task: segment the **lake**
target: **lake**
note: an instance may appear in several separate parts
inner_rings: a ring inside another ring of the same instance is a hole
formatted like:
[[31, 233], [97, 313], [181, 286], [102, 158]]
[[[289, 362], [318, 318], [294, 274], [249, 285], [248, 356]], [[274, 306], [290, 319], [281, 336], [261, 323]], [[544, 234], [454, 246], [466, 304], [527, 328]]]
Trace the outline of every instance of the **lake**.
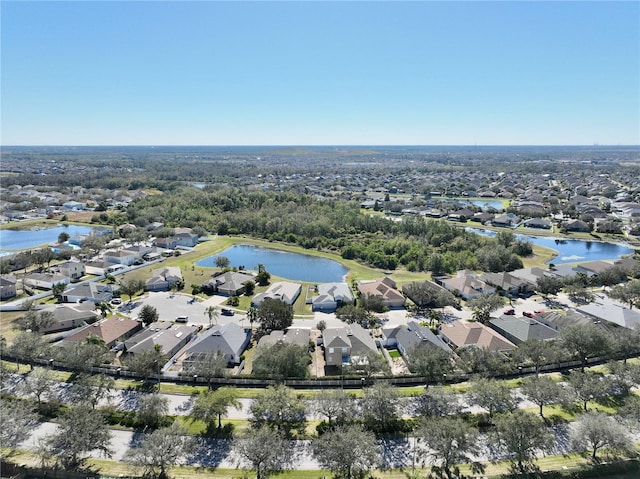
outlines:
[[[557, 256], [547, 263], [559, 264], [600, 260], [614, 260], [633, 253], [633, 249], [625, 245], [614, 243], [556, 238], [552, 237], [541, 237], [516, 234], [516, 238], [525, 239], [536, 245], [552, 249], [558, 252]], [[475, 228], [467, 228], [467, 230], [488, 236], [495, 236], [496, 232]]]
[[19, 250], [33, 248], [42, 245], [56, 242], [60, 233], [65, 232], [69, 235], [71, 241], [78, 239], [82, 236], [87, 235], [96, 230], [103, 229], [86, 226], [74, 225], [62, 225], [51, 228], [45, 228], [30, 230], [22, 230], [0, 229], [0, 254], [8, 254], [12, 252], [6, 250]]
[[291, 280], [301, 281], [314, 283], [343, 282], [345, 275], [350, 271], [340, 263], [325, 258], [248, 245], [235, 245], [218, 254], [204, 259], [196, 263], [200, 267], [215, 267], [215, 260], [217, 256], [224, 256], [230, 259], [230, 267], [238, 267], [242, 266], [246, 269], [257, 269], [258, 264], [263, 264], [270, 274]]

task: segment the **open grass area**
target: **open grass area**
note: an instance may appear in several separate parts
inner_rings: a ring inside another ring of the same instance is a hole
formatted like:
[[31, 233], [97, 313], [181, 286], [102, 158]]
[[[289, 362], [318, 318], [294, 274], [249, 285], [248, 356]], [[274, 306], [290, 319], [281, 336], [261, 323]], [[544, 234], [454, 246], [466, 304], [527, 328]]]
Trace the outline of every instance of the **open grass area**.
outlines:
[[24, 315], [24, 312], [16, 311], [18, 312], [0, 312], [0, 335], [5, 338], [5, 339], [9, 345], [13, 342], [13, 338], [18, 334], [19, 330], [14, 327], [14, 322], [16, 320]]

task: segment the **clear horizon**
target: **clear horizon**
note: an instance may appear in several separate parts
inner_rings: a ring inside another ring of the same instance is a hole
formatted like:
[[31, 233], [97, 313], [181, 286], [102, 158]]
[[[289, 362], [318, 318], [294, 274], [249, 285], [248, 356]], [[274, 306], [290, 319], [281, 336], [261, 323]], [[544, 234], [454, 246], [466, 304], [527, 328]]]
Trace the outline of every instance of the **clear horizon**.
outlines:
[[3, 1], [1, 20], [1, 145], [5, 146], [394, 146], [634, 146], [640, 144], [640, 3], [631, 1], [593, 2], [327, 2], [59, 2]]

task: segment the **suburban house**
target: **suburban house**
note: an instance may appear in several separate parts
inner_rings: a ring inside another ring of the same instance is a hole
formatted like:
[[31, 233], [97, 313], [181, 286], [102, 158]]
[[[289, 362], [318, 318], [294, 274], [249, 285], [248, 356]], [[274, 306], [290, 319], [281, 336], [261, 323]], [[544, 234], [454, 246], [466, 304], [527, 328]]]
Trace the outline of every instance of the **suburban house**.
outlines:
[[478, 296], [492, 294], [495, 292], [495, 288], [478, 279], [474, 274], [466, 270], [458, 271], [456, 278], [449, 278], [441, 280], [440, 282], [444, 288], [453, 293], [458, 295], [466, 300], [474, 298]]
[[183, 280], [182, 274], [179, 267], [165, 267], [153, 270], [152, 277], [145, 281], [145, 286], [148, 291], [167, 291], [176, 283]]
[[328, 328], [323, 331], [323, 338], [325, 362], [327, 366], [340, 366], [350, 362], [351, 358], [361, 358], [372, 352], [377, 353], [377, 346], [371, 335], [371, 331], [365, 329], [355, 323], [344, 327], [336, 328]]
[[59, 273], [70, 278], [73, 283], [81, 279], [85, 274], [85, 267], [84, 263], [77, 261], [67, 261], [55, 266]]
[[50, 290], [55, 286], [53, 285], [62, 284], [66, 285], [70, 283], [70, 278], [66, 276], [60, 274], [42, 273], [30, 273], [24, 277], [24, 284], [41, 289]]
[[266, 299], [277, 299], [291, 305], [296, 301], [302, 289], [301, 284], [289, 282], [275, 282], [264, 292], [254, 296], [252, 300], [252, 305], [257, 307], [260, 303]]
[[565, 311], [547, 311], [536, 314], [535, 319], [548, 326], [559, 331], [571, 326], [594, 324], [594, 320], [590, 317], [581, 313], [574, 309], [570, 309]]
[[85, 324], [90, 324], [96, 321], [99, 317], [98, 313], [94, 310], [94, 304], [90, 303], [82, 303], [78, 304], [64, 304], [48, 305], [39, 311], [48, 311], [52, 313], [54, 317], [53, 324], [41, 331], [46, 334], [69, 330]]
[[589, 232], [591, 231], [591, 227], [586, 223], [580, 220], [575, 220], [568, 223], [564, 226], [564, 229], [568, 232]]
[[502, 227], [513, 227], [519, 224], [521, 220], [518, 216], [512, 213], [507, 214], [495, 217], [491, 222], [493, 226]]
[[473, 216], [470, 221], [479, 222], [482, 224], [486, 224], [484, 223], [491, 222], [495, 217], [495, 215], [489, 212], [481, 212], [473, 215]]
[[440, 332], [444, 340], [454, 349], [466, 347], [478, 347], [500, 352], [512, 350], [516, 348], [515, 344], [505, 338], [490, 328], [480, 323], [469, 323], [461, 321], [456, 321], [452, 323], [447, 323], [443, 325]]
[[517, 345], [530, 339], [547, 340], [555, 339], [558, 335], [558, 331], [534, 319], [527, 317], [521, 317], [506, 315], [504, 314], [497, 318], [492, 318], [487, 325], [513, 343]]
[[135, 245], [134, 246], [130, 246], [123, 250], [124, 252], [134, 254], [136, 258], [138, 260], [144, 259], [145, 255], [149, 254], [153, 252], [153, 246]]
[[182, 232], [176, 233], [173, 237], [176, 243], [176, 246], [191, 247], [195, 247], [198, 243], [199, 239], [198, 235], [192, 232], [186, 232]]
[[593, 261], [577, 264], [575, 268], [576, 273], [584, 273], [588, 277], [596, 276], [602, 272], [609, 269], [613, 267], [613, 264], [611, 263], [599, 260], [595, 260], [597, 261]]
[[351, 287], [346, 283], [324, 283], [317, 286], [318, 295], [312, 298], [312, 311], [334, 311], [339, 307], [346, 304], [353, 304], [355, 300]]
[[396, 283], [391, 279], [387, 277], [377, 280], [365, 280], [357, 282], [357, 288], [360, 295], [365, 298], [369, 296], [378, 297], [382, 300], [383, 305], [389, 308], [400, 308], [404, 306], [405, 302], [405, 297], [396, 287]]
[[107, 302], [113, 298], [113, 289], [111, 285], [94, 282], [84, 282], [80, 284], [69, 288], [64, 291], [61, 296], [63, 302], [68, 303], [86, 302], [86, 301], [94, 303]]
[[528, 228], [545, 229], [551, 229], [552, 225], [551, 221], [541, 218], [532, 218], [524, 221], [524, 226]]
[[108, 251], [103, 254], [104, 261], [108, 262], [122, 265], [127, 266], [133, 265], [137, 261], [138, 257], [135, 253], [124, 250], [118, 251]]
[[103, 261], [94, 261], [90, 262], [86, 262], [84, 265], [86, 274], [90, 274], [100, 276], [104, 276], [111, 273], [121, 267], [120, 265], [114, 263]]
[[161, 352], [169, 358], [173, 356], [193, 338], [197, 333], [200, 327], [193, 325], [175, 325], [170, 322], [156, 322], [151, 324], [146, 328], [131, 337], [124, 342], [124, 350], [128, 356], [130, 354], [134, 355], [152, 351], [158, 346]]
[[310, 328], [295, 328], [291, 327], [286, 330], [288, 331], [276, 330], [272, 331], [271, 333], [260, 338], [257, 346], [258, 348], [265, 347], [270, 347], [280, 342], [294, 344], [306, 348], [309, 346], [310, 332]]
[[598, 297], [595, 302], [577, 307], [576, 311], [586, 315], [598, 322], [611, 323], [627, 328], [632, 329], [640, 324], [640, 311], [636, 309], [630, 309], [622, 305], [602, 297]]
[[422, 326], [418, 323], [414, 321], [409, 321], [407, 325], [401, 325], [389, 328], [382, 328], [382, 343], [385, 348], [391, 348], [396, 347], [406, 361], [410, 361], [410, 352], [414, 347], [421, 346], [437, 347], [448, 353], [452, 353], [451, 349], [446, 342], [436, 335], [427, 327]]
[[167, 237], [169, 238], [156, 238], [154, 239], [152, 245], [162, 249], [171, 250], [175, 249], [178, 244], [177, 240], [176, 239], [172, 237]]
[[5, 300], [17, 296], [17, 292], [16, 288], [17, 280], [16, 276], [12, 275], [0, 275], [0, 300]]
[[536, 284], [530, 282], [532, 281], [522, 279], [508, 272], [502, 272], [498, 273], [484, 273], [479, 276], [478, 279], [490, 285], [494, 286], [498, 289], [509, 295], [514, 296], [531, 293], [535, 291]]
[[79, 330], [73, 334], [67, 337], [61, 342], [63, 346], [73, 343], [84, 342], [89, 335], [93, 335], [103, 340], [108, 348], [114, 347], [117, 342], [123, 342], [134, 334], [142, 329], [142, 323], [140, 322], [115, 316], [113, 316], [94, 323]]
[[249, 343], [251, 335], [251, 330], [245, 329], [235, 323], [229, 323], [224, 325], [215, 325], [199, 336], [187, 349], [183, 361], [183, 370], [191, 362], [195, 361], [200, 357], [208, 353], [220, 353], [224, 354], [227, 360], [228, 364], [240, 364], [242, 355]]
[[75, 201], [68, 201], [62, 204], [63, 208], [68, 211], [78, 211], [83, 210], [84, 207], [82, 203]]
[[243, 271], [233, 272], [235, 271], [227, 271], [227, 272], [214, 276], [209, 280], [203, 284], [203, 288], [207, 289], [215, 293], [227, 296], [237, 296], [245, 292], [245, 284], [249, 281], [255, 281], [255, 275], [251, 273]]

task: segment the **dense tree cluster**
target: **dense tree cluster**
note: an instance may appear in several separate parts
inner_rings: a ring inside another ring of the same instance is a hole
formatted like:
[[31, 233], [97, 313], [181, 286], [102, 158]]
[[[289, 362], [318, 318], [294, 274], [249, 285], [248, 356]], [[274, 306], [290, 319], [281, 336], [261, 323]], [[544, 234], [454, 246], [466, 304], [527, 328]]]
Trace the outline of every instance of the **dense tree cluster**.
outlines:
[[200, 226], [209, 231], [216, 231], [220, 234], [244, 234], [271, 240], [294, 243], [306, 248], [323, 248], [339, 253], [344, 259], [356, 259], [374, 267], [391, 270], [401, 266], [413, 271], [431, 271], [435, 273], [450, 273], [464, 268], [492, 271], [513, 270], [523, 265], [517, 255], [530, 255], [532, 250], [516, 240], [505, 246], [496, 240], [459, 229], [443, 221], [425, 221], [419, 218], [407, 218], [400, 222], [390, 221], [382, 216], [362, 214], [356, 202], [318, 200], [308, 195], [293, 193], [233, 189], [200, 190], [191, 188], [182, 190], [178, 193], [149, 196], [130, 205], [127, 210], [127, 221], [143, 226], [156, 220], [171, 226]]

